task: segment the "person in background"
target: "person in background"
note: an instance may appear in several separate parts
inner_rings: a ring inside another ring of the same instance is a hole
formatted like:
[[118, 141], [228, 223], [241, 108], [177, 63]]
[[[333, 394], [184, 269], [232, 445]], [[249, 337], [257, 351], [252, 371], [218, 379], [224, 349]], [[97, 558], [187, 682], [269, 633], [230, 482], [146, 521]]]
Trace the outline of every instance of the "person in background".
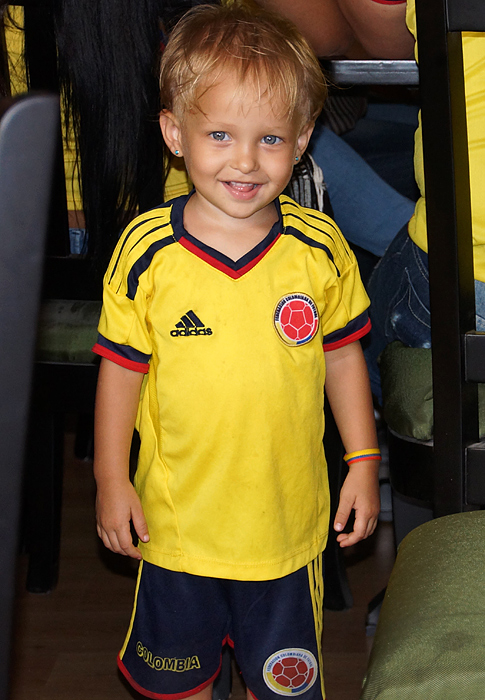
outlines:
[[[403, 227], [387, 250], [368, 283], [372, 304], [371, 316], [373, 328], [366, 354], [373, 391], [377, 397], [381, 397], [380, 378], [377, 358], [388, 343], [397, 340], [410, 347], [431, 347], [428, 263], [423, 161], [421, 127], [416, 132], [415, 171], [421, 195], [416, 204], [415, 212], [408, 225]], [[485, 120], [485, 38], [480, 34], [469, 32], [464, 34], [464, 65], [467, 114], [474, 262], [476, 317], [476, 326], [478, 331], [485, 331], [485, 201], [482, 195], [485, 184], [485, 142], [483, 138], [483, 124]], [[416, 35], [416, 20], [414, 0], [407, 0], [407, 20], [410, 31]]]
[[414, 41], [412, 34], [405, 30], [405, 0], [304, 0], [296, 4], [292, 0], [259, 0], [261, 5], [279, 12], [293, 21], [310, 43], [318, 57], [341, 56], [358, 59], [370, 57], [396, 59], [411, 57], [413, 53]]
[[[78, 232], [86, 230], [85, 245], [78, 252], [89, 253], [95, 262], [93, 273], [99, 277], [100, 291], [102, 275], [122, 230], [139, 210], [143, 211], [167, 199], [188, 192], [190, 187], [185, 169], [180, 161], [168, 162], [158, 124], [159, 98], [157, 76], [164, 26], [168, 27], [197, 0], [100, 0], [93, 3], [81, 3], [76, 0], [42, 0], [25, 8], [25, 18], [29, 11], [30, 31], [36, 31], [39, 44], [54, 44], [58, 74], [51, 76], [61, 94], [66, 189], [71, 227]], [[5, 88], [6, 94], [18, 94], [30, 89], [32, 69], [37, 67], [38, 58], [30, 43], [24, 41], [24, 7], [2, 4], [0, 8], [4, 21], [10, 82]]]
[[[357, 95], [348, 95], [348, 90], [335, 89], [317, 125], [310, 144], [310, 152], [323, 171], [335, 219], [348, 241], [376, 257], [370, 259], [364, 255], [363, 263], [371, 269], [402, 227], [407, 224], [413, 213], [416, 196], [412, 157], [414, 133], [417, 123], [417, 109], [412, 105], [370, 105], [366, 117], [362, 119], [367, 107], [366, 99]], [[373, 58], [412, 58], [414, 39], [405, 24], [405, 0], [378, 2], [371, 0], [303, 0], [297, 4], [290, 0], [259, 0], [263, 6], [279, 11], [295, 23], [320, 57]]]

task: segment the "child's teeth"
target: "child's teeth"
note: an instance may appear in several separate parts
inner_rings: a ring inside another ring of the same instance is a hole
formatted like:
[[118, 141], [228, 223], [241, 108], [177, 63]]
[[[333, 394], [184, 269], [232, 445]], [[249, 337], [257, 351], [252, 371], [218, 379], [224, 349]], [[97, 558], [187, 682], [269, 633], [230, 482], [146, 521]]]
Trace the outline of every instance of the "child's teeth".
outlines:
[[255, 185], [251, 183], [244, 183], [231, 181], [231, 186], [237, 189], [242, 189], [240, 190], [247, 189], [252, 189], [257, 185]]

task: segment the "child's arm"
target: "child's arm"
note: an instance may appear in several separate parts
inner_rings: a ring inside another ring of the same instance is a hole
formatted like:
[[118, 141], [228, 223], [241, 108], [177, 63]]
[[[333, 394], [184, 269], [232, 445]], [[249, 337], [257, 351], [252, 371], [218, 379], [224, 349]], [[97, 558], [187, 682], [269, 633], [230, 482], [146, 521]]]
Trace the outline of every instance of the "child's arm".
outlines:
[[145, 542], [149, 539], [147, 526], [140, 501], [129, 478], [129, 457], [143, 374], [125, 368], [102, 357], [99, 375], [96, 398], [95, 419], [95, 444], [94, 473], [97, 485], [96, 514], [98, 534], [107, 548], [118, 553], [141, 559], [140, 550], [133, 545], [130, 527], [130, 519], [140, 539]]
[[[377, 448], [377, 441], [373, 408], [370, 388], [366, 365], [360, 343], [356, 341], [336, 350], [325, 352], [327, 374], [325, 388], [331, 408], [347, 453], [370, 448]], [[369, 536], [375, 529], [379, 512], [378, 461], [357, 461], [351, 465], [341, 490], [338, 509], [334, 523], [334, 529], [342, 533], [337, 537], [341, 547], [347, 547]], [[353, 508], [356, 512], [353, 532], [346, 534], [342, 532]]]

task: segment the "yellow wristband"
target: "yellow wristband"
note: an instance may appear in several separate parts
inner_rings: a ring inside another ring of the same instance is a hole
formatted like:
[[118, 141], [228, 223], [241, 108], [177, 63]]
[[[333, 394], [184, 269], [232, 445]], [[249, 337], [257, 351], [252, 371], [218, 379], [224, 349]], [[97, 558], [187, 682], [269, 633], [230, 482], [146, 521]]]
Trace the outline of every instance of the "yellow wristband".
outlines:
[[381, 460], [381, 454], [379, 448], [373, 448], [369, 449], [365, 449], [357, 451], [350, 453], [346, 453], [343, 458], [346, 463], [350, 465], [357, 461]]

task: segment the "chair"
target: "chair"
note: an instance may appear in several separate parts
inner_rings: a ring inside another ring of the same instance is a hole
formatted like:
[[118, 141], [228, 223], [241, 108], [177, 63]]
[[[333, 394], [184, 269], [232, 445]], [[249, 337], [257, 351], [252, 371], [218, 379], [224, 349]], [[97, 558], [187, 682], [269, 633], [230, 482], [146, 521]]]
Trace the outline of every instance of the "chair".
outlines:
[[485, 631], [483, 620], [485, 609], [485, 568], [483, 564], [485, 552], [485, 512], [477, 511], [451, 515], [433, 520], [415, 529], [402, 542], [390, 579], [380, 616], [360, 700], [481, 700], [484, 696], [483, 682]]
[[26, 437], [37, 319], [43, 258], [48, 216], [57, 130], [59, 126], [59, 111], [58, 100], [55, 96], [34, 95], [17, 101], [5, 101], [0, 104], [0, 236], [2, 243], [0, 254], [0, 289], [2, 301], [0, 306], [1, 350], [0, 385], [1, 389], [0, 420], [1, 487], [0, 492], [0, 538], [2, 543], [0, 567], [0, 699], [7, 700], [9, 659], [19, 518], [24, 445]]
[[[421, 412], [422, 425], [429, 423], [432, 392], [432, 441], [394, 435], [390, 461], [392, 486], [405, 498], [431, 505], [435, 519], [412, 530], [401, 544], [383, 604], [361, 700], [429, 700], [483, 697], [484, 637], [483, 561], [480, 555], [484, 524], [483, 511], [469, 512], [485, 504], [483, 420], [479, 428], [478, 383], [485, 380], [484, 346], [485, 334], [476, 333], [470, 195], [462, 41], [461, 31], [485, 32], [485, 5], [472, 0], [416, 0], [419, 54], [428, 235], [432, 337], [432, 350], [413, 351], [398, 345], [387, 350], [383, 358], [383, 381], [405, 387], [401, 371], [407, 372], [407, 384], [412, 383], [412, 395], [420, 382], [425, 385], [426, 401], [414, 403]], [[410, 431], [415, 430], [410, 410], [400, 412]], [[411, 451], [421, 456], [421, 463], [408, 458]]]
[[[27, 587], [30, 592], [48, 592], [56, 583], [59, 557], [64, 425], [67, 412], [92, 413], [97, 375], [97, 366], [90, 352], [95, 337], [101, 302], [100, 280], [94, 279], [89, 260], [70, 256], [65, 177], [60, 122], [58, 117], [54, 155], [53, 186], [48, 218], [41, 306], [33, 378], [32, 401], [25, 471], [23, 501], [23, 543], [29, 555]], [[25, 5], [25, 48], [29, 58], [30, 89], [58, 92], [57, 55], [52, 9], [48, 0], [41, 2], [26, 1], [18, 4]]]

